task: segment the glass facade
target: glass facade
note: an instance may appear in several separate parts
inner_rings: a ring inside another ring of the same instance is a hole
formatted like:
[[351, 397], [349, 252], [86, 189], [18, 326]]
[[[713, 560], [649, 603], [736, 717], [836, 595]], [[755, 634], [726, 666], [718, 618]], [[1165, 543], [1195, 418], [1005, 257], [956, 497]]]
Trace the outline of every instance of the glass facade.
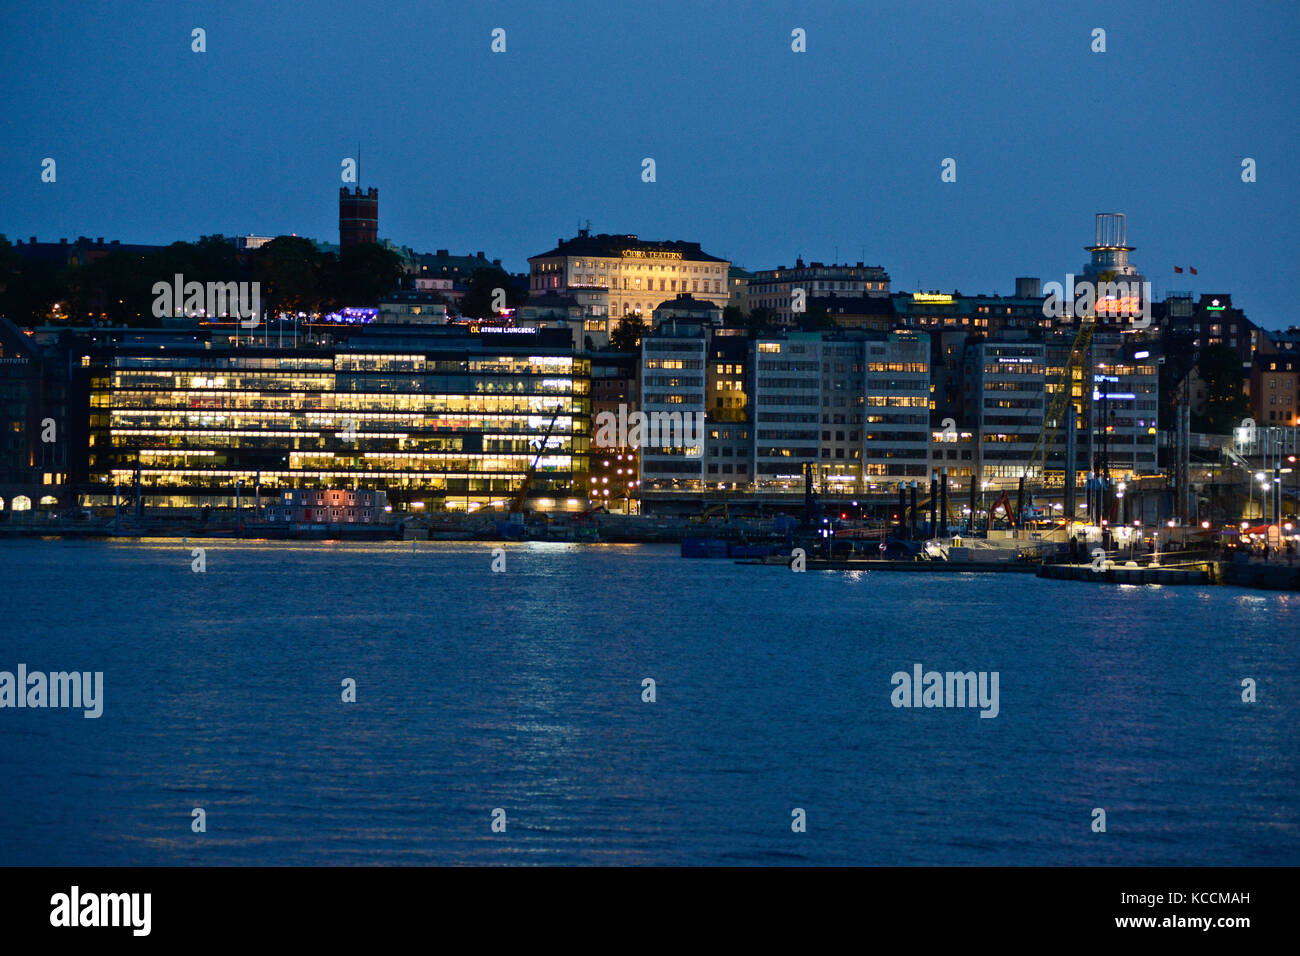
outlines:
[[109, 346], [92, 353], [89, 476], [111, 495], [113, 486], [139, 483], [151, 506], [191, 506], [229, 501], [241, 480], [243, 494], [278, 494], [285, 489], [364, 488], [384, 491], [395, 508], [466, 510], [512, 503], [536, 459], [528, 494], [538, 507], [564, 507], [568, 498], [583, 498], [591, 422], [589, 361], [566, 347], [543, 344], [537, 335], [486, 336], [468, 335], [436, 341], [365, 342], [365, 336], [331, 348], [307, 349]]

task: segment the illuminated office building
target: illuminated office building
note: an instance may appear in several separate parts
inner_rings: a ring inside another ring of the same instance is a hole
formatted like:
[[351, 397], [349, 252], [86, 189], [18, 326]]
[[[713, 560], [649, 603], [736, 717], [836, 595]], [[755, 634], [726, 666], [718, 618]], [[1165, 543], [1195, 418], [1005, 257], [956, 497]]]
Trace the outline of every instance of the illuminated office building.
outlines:
[[[1157, 473], [1158, 401], [1158, 364], [1145, 345], [1125, 341], [1120, 332], [1106, 331], [1093, 335], [1091, 352], [1093, 361], [1091, 415], [1091, 437], [1094, 453], [1104, 447], [1110, 476], [1121, 477]], [[1075, 460], [1086, 463], [1086, 459], [1081, 456]]]
[[930, 453], [931, 353], [930, 335], [904, 330], [866, 342], [864, 471], [869, 482], [880, 477], [922, 479], [927, 476]]
[[799, 317], [797, 299], [802, 299], [802, 311], [807, 311], [809, 298], [831, 296], [887, 298], [890, 294], [890, 276], [881, 266], [867, 266], [860, 262], [855, 265], [814, 262], [806, 265], [800, 257], [793, 268], [782, 266], [773, 269], [756, 271], [749, 279], [745, 291], [748, 312], [763, 307], [775, 313], [780, 324], [788, 326], [797, 324]]
[[633, 235], [592, 235], [584, 228], [571, 240], [558, 239], [555, 249], [530, 258], [530, 294], [537, 295], [550, 291], [570, 296], [581, 290], [599, 289], [608, 291], [608, 311], [612, 333], [621, 315], [642, 314], [648, 323], [655, 308], [685, 292], [697, 299], [707, 301], [720, 310], [729, 303], [729, 261], [704, 253], [698, 243], [679, 241], [648, 241]]
[[670, 319], [641, 340], [640, 409], [647, 421], [640, 442], [640, 479], [644, 489], [700, 489], [704, 478], [704, 425], [707, 409], [706, 374], [708, 331], [707, 325]]
[[93, 503], [111, 504], [115, 486], [132, 488], [137, 476], [148, 507], [194, 507], [231, 505], [238, 489], [245, 502], [260, 494], [281, 498], [286, 489], [362, 488], [385, 492], [395, 510], [467, 510], [511, 504], [537, 460], [528, 491], [529, 507], [545, 510], [579, 509], [587, 469], [590, 427], [590, 361], [574, 354], [568, 330], [546, 330], [388, 327], [361, 331], [323, 348], [231, 347], [199, 334], [178, 335], [170, 341], [133, 342], [128, 335], [90, 350], [90, 478], [104, 490]]
[[978, 465], [981, 478], [999, 487], [1011, 486], [1022, 476], [1038, 478], [1037, 470], [1027, 473], [1027, 467], [1043, 427], [1046, 388], [1044, 343], [1026, 338], [979, 342], [967, 346], [966, 365], [967, 394], [964, 420], [973, 426], [978, 436]]
[[751, 412], [753, 416], [755, 485], [757, 489], [802, 487], [804, 464], [818, 464], [821, 450], [822, 366], [822, 336], [818, 333], [793, 333], [783, 337], [765, 336], [754, 342], [754, 357], [752, 363]]

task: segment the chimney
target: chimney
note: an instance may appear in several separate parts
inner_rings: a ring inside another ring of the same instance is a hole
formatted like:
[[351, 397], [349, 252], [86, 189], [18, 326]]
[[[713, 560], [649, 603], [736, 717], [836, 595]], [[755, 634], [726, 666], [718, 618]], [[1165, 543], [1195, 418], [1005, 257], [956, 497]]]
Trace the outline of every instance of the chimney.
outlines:
[[1041, 294], [1040, 277], [1017, 277], [1015, 280], [1015, 297], [1020, 298], [1038, 298]]

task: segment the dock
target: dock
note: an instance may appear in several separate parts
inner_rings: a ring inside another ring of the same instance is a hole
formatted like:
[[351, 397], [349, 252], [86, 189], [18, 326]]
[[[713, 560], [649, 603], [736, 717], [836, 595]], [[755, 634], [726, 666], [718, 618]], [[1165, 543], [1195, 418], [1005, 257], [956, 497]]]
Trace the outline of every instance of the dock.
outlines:
[[1300, 590], [1300, 566], [1252, 561], [1234, 561], [1205, 560], [1193, 562], [1171, 564], [1121, 565], [1109, 561], [1101, 570], [1090, 564], [1044, 564], [1037, 572], [1040, 578], [1114, 584], [1205, 585], [1226, 585], [1268, 590]]
[[1104, 567], [1098, 568], [1090, 564], [1043, 564], [1037, 570], [1037, 575], [1043, 578], [1097, 583], [1143, 585], [1151, 584], [1168, 585], [1206, 585], [1216, 583], [1213, 562], [1171, 565], [1117, 565], [1109, 561]]
[[[884, 571], [926, 573], [1016, 573], [1033, 574], [1038, 568], [1038, 564], [1013, 561], [973, 561], [850, 559], [831, 559], [808, 557], [805, 564], [806, 571], [825, 570]], [[737, 560], [735, 564], [789, 566], [791, 558], [785, 557], [779, 560]]]

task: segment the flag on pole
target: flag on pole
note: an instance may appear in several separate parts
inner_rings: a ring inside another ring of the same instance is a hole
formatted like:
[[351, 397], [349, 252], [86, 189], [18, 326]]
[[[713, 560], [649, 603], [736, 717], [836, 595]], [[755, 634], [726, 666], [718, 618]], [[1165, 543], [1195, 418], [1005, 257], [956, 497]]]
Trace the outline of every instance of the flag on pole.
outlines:
[[1189, 267], [1190, 271], [1191, 274], [1194, 275], [1198, 274], [1196, 268], [1194, 267]]
[[1173, 269], [1174, 273], [1180, 274], [1184, 271], [1182, 267], [1175, 266]]

